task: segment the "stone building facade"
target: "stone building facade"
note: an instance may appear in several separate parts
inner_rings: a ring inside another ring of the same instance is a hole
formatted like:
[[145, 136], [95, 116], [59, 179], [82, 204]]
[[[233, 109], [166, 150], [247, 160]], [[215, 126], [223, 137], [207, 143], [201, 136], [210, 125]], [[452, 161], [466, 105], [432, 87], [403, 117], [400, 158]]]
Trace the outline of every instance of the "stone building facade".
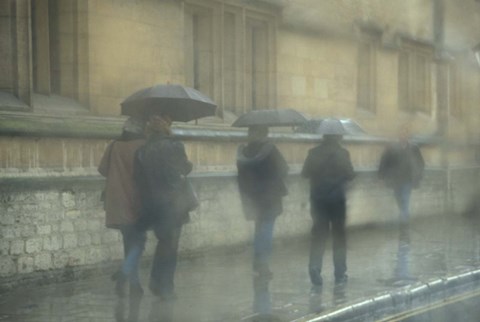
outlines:
[[[104, 228], [103, 215], [99, 198], [103, 185], [96, 168], [108, 142], [118, 135], [124, 118], [120, 116], [120, 102], [133, 91], [158, 83], [180, 83], [196, 88], [212, 97], [219, 106], [218, 117], [207, 118], [191, 124], [175, 124], [174, 133], [185, 141], [189, 157], [195, 165], [193, 177], [201, 202], [182, 238], [183, 253], [194, 253], [219, 247], [245, 244], [251, 236], [251, 226], [242, 217], [235, 180], [235, 150], [246, 134], [229, 126], [237, 116], [252, 109], [271, 108], [293, 108], [315, 118], [330, 116], [355, 119], [372, 136], [344, 139], [359, 176], [350, 190], [349, 225], [357, 225], [394, 220], [393, 198], [376, 179], [375, 168], [386, 141], [395, 135], [400, 125], [408, 122], [416, 133], [427, 161], [428, 171], [422, 188], [414, 196], [414, 214], [433, 215], [444, 210], [447, 205], [458, 211], [476, 188], [477, 168], [475, 148], [480, 137], [480, 118], [477, 110], [480, 99], [480, 70], [470, 49], [480, 41], [480, 2], [472, 0], [407, 0], [316, 1], [309, 0], [0, 0], [0, 283], [6, 287], [42, 277], [70, 277], [88, 269], [107, 267], [121, 257], [119, 234]], [[285, 212], [276, 229], [279, 238], [307, 235], [309, 221], [307, 187], [298, 174], [308, 149], [318, 142], [318, 136], [277, 130], [271, 134], [291, 166], [290, 189]]]

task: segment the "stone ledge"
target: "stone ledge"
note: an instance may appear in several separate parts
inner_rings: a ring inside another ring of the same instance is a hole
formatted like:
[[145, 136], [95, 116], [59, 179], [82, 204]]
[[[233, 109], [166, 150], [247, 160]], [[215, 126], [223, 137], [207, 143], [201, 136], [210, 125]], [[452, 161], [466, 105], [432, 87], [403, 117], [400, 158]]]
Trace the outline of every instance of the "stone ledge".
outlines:
[[[105, 116], [67, 115], [51, 115], [28, 113], [0, 111], [0, 136], [52, 137], [102, 139], [115, 139], [120, 135], [125, 116]], [[193, 125], [189, 124], [175, 124], [173, 128], [174, 134], [184, 140], [222, 141], [237, 142], [245, 142], [246, 130], [239, 129], [224, 125], [212, 124]], [[320, 142], [321, 136], [313, 134], [293, 133], [272, 130], [270, 136], [274, 141], [285, 142], [304, 142], [311, 143]], [[369, 135], [364, 136], [344, 136], [344, 142], [351, 144], [379, 144], [383, 145], [389, 142], [387, 138]], [[413, 139], [420, 145], [436, 145], [440, 143], [440, 137], [434, 136], [426, 136]]]
[[377, 318], [387, 315], [394, 315], [406, 310], [410, 310], [437, 302], [443, 301], [451, 297], [476, 289], [480, 286], [480, 269], [460, 273], [445, 278], [441, 278], [408, 286], [399, 290], [377, 296], [372, 298], [359, 300], [343, 307], [326, 313], [308, 315], [302, 318], [296, 320], [293, 322], [324, 322], [349, 321], [354, 319], [357, 321], [363, 317], [374, 316]]
[[[71, 175], [62, 175], [50, 176], [46, 175], [44, 176], [29, 176], [7, 177], [0, 177], [0, 190], [25, 189], [25, 190], [46, 189], [53, 187], [57, 189], [68, 189], [72, 187], [72, 184], [93, 185], [104, 184], [105, 178], [99, 175], [83, 175], [79, 176]], [[199, 172], [190, 174], [189, 177], [193, 182], [204, 179], [219, 179], [236, 177], [237, 173], [233, 171], [227, 171], [223, 172]], [[375, 174], [377, 170], [376, 168], [358, 168], [354, 170], [358, 176]], [[477, 166], [461, 167], [449, 168], [450, 171], [469, 171], [479, 169], [478, 165]], [[437, 167], [430, 167], [425, 170], [428, 172], [443, 172], [448, 169]], [[300, 176], [300, 169], [293, 169], [289, 174], [290, 177]]]

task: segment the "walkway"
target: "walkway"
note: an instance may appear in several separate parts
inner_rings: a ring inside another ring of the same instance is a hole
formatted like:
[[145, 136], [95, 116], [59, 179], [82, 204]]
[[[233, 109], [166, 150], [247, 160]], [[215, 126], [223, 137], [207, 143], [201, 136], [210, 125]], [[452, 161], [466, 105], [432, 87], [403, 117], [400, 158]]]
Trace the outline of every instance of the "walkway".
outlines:
[[[326, 312], [353, 300], [394, 290], [417, 281], [425, 281], [455, 273], [474, 269], [480, 267], [480, 247], [479, 230], [458, 217], [454, 218], [439, 217], [414, 223], [410, 229], [402, 230], [397, 227], [369, 227], [350, 231], [348, 246], [349, 282], [343, 287], [336, 287], [333, 282], [331, 250], [327, 251], [324, 263], [324, 287], [316, 294], [311, 294], [311, 286], [307, 275], [308, 245], [307, 240], [287, 241], [275, 245], [272, 268], [274, 275], [273, 280], [257, 290], [256, 304], [268, 308], [270, 300], [272, 313], [267, 321], [291, 321], [313, 312]], [[138, 321], [168, 321], [168, 316], [173, 316], [173, 321], [258, 321], [258, 316], [253, 315], [253, 276], [251, 272], [251, 254], [249, 250], [228, 255], [208, 254], [204, 256], [180, 261], [176, 281], [178, 299], [172, 303], [161, 303], [147, 290], [140, 302], [117, 299], [113, 292], [113, 285], [108, 276], [97, 276], [82, 281], [45, 286], [19, 289], [0, 296], [0, 321], [63, 321], [126, 321], [130, 304], [133, 316], [138, 315]], [[142, 270], [144, 284], [147, 285], [148, 269]]]

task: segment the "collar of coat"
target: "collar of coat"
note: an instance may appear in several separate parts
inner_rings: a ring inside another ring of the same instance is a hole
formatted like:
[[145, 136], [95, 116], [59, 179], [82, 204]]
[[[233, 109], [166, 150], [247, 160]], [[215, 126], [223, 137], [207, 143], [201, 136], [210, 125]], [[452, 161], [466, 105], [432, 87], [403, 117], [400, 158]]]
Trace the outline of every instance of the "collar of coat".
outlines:
[[[237, 151], [237, 163], [243, 165], [254, 164], [262, 161], [268, 157], [275, 147], [273, 143], [267, 140], [263, 140], [261, 141], [255, 141], [245, 144], [240, 145]], [[259, 148], [254, 155], [250, 156], [245, 154], [246, 150], [254, 144], [258, 144]]]

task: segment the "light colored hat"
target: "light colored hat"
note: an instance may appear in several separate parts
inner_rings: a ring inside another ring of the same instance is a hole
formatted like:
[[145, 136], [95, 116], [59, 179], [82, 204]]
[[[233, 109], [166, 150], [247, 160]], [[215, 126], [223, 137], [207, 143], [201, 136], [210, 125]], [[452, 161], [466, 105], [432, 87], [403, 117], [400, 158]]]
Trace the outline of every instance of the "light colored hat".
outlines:
[[322, 121], [319, 126], [317, 132], [324, 135], [340, 135], [342, 136], [346, 134], [346, 131], [343, 125], [340, 120], [333, 118], [327, 118], [323, 120]]
[[145, 123], [138, 119], [139, 118], [129, 117], [125, 122], [123, 126], [123, 131], [135, 134], [140, 134], [144, 133], [144, 131]]

